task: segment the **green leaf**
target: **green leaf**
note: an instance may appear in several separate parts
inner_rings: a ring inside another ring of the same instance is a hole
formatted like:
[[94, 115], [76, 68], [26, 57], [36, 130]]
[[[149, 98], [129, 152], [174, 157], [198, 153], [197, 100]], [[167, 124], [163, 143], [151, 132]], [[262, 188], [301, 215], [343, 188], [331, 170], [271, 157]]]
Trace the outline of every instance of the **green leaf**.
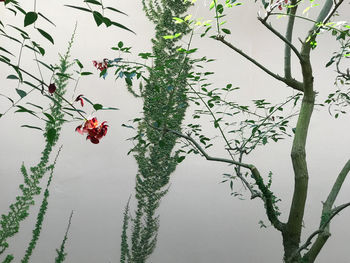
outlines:
[[45, 49], [39, 46], [41, 45], [38, 44], [34, 41], [32, 41], [33, 46], [37, 48], [42, 56], [46, 55], [45, 54]]
[[210, 10], [214, 8], [216, 3], [216, 0], [213, 0], [210, 5], [209, 8]]
[[119, 10], [112, 7], [106, 7], [106, 9], [108, 9], [122, 14], [127, 15], [127, 14]]
[[71, 108], [65, 107], [62, 108], [65, 110], [66, 110], [78, 112], [86, 114], [85, 111], [78, 109]]
[[93, 107], [96, 111], [99, 110], [103, 109], [103, 105], [101, 104], [97, 104], [99, 103], [95, 104], [94, 103]]
[[217, 12], [220, 14], [222, 14], [224, 10], [223, 5], [222, 4], [218, 4], [217, 7]]
[[34, 59], [36, 61], [44, 66], [48, 69], [53, 72], [54, 70], [52, 65], [48, 65], [42, 61]]
[[26, 14], [24, 20], [24, 25], [25, 27], [29, 25], [34, 23], [37, 19], [38, 18], [38, 14], [35, 12], [29, 12], [27, 13]]
[[130, 78], [126, 77], [125, 80], [127, 84], [127, 85], [132, 86], [132, 80]]
[[45, 19], [47, 21], [51, 24], [55, 26], [56, 26], [52, 21], [42, 14], [43, 13], [38, 12], [38, 15]]
[[12, 64], [12, 67], [16, 72], [18, 76], [18, 78], [19, 78], [22, 83], [23, 81], [23, 79], [22, 74], [17, 66], [13, 66]]
[[84, 11], [91, 13], [92, 11], [89, 9], [82, 7], [69, 5], [65, 5], [65, 6], [76, 9]]
[[53, 116], [48, 113], [43, 113], [48, 119], [50, 123], [55, 124], [55, 120]]
[[81, 72], [81, 75], [84, 76], [94, 74], [91, 72]]
[[8, 35], [2, 34], [2, 36], [6, 37], [12, 40], [18, 42], [16, 43], [22, 44], [21, 41], [20, 41], [17, 39]]
[[181, 163], [185, 158], [185, 156], [179, 156], [177, 159], [177, 163]]
[[25, 103], [28, 104], [38, 108], [42, 110], [43, 110], [43, 107], [40, 106], [29, 102]]
[[44, 130], [42, 128], [34, 126], [28, 125], [21, 125], [21, 127], [24, 127], [33, 129]]
[[53, 144], [54, 141], [56, 136], [56, 129], [54, 128], [50, 128], [47, 132], [46, 134], [47, 140], [50, 144]]
[[121, 48], [123, 47], [124, 43], [121, 41], [118, 42], [118, 47]]
[[223, 28], [222, 31], [226, 34], [231, 34], [231, 31], [229, 29]]
[[263, 145], [266, 145], [267, 141], [267, 137], [263, 137], [262, 141]]
[[26, 15], [26, 11], [21, 8], [20, 6], [16, 5], [13, 6], [18, 10], [24, 15]]
[[81, 70], [83, 67], [84, 67], [81, 62], [77, 59], [75, 59], [75, 60]]
[[177, 17], [173, 17], [173, 18], [176, 22], [177, 23], [182, 23], [185, 21], [182, 19]]
[[101, 5], [99, 6], [103, 5], [99, 2], [95, 0], [84, 0], [84, 2], [93, 4], [97, 5]]
[[14, 101], [9, 97], [5, 95], [1, 94], [0, 95], [1, 96], [2, 96], [6, 98], [11, 101], [11, 102], [14, 106]]
[[132, 129], [136, 129], [134, 127], [130, 125], [123, 124], [120, 126]]
[[39, 28], [37, 28], [37, 29], [41, 35], [47, 39], [53, 44], [54, 44], [54, 41], [50, 34], [49, 34], [43, 30]]
[[33, 111], [29, 110], [22, 106], [18, 105], [15, 107], [20, 108], [14, 112], [26, 112], [33, 115], [37, 117], [35, 113]]
[[26, 32], [19, 28], [15, 26], [11, 25], [8, 25], [11, 27], [15, 29], [27, 37], [29, 37], [29, 36]]
[[7, 79], [16, 79], [17, 81], [18, 77], [15, 75], [9, 75], [8, 74]]
[[98, 27], [99, 26], [103, 23], [103, 17], [99, 12], [95, 11], [93, 11], [93, 16], [95, 21]]
[[103, 22], [106, 26], [107, 27], [108, 27], [112, 25], [112, 23], [110, 19], [106, 17], [103, 17]]
[[112, 21], [111, 20], [111, 24], [117, 27], [124, 29], [133, 33], [136, 34], [135, 32], [123, 25], [119, 23]]
[[100, 110], [119, 110], [119, 108], [111, 107], [104, 107]]
[[18, 89], [16, 89], [16, 91], [21, 98], [25, 97], [27, 94], [25, 91]]

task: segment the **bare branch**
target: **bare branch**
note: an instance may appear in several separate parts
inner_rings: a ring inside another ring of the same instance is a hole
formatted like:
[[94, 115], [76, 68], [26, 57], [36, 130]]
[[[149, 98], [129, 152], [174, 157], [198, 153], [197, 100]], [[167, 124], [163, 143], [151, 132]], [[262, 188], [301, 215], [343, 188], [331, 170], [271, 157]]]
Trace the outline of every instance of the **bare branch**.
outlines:
[[[286, 33], [285, 38], [291, 43], [292, 43], [292, 39], [294, 26], [295, 20], [295, 16], [297, 9], [297, 2], [296, 0], [292, 0], [291, 5], [294, 5], [294, 7], [290, 8], [288, 12], [289, 18], [288, 16], [288, 21]], [[284, 62], [284, 66], [285, 78], [290, 79], [292, 78], [291, 69], [291, 48], [286, 42], [285, 47]]]
[[285, 44], [289, 46], [293, 51], [299, 59], [300, 60], [302, 60], [302, 58], [299, 52], [293, 44], [281, 34], [276, 30], [269, 24], [263, 19], [260, 17], [258, 17], [258, 20], [267, 28], [284, 42], [285, 42]]
[[269, 75], [278, 80], [283, 82], [294, 89], [298, 90], [299, 91], [303, 91], [303, 84], [293, 79], [287, 79], [279, 75], [274, 73], [258, 62], [254, 59], [252, 58], [241, 50], [234, 46], [232, 44], [225, 40], [223, 36], [219, 35], [214, 38], [232, 49], [239, 54], [254, 64], [265, 72]]

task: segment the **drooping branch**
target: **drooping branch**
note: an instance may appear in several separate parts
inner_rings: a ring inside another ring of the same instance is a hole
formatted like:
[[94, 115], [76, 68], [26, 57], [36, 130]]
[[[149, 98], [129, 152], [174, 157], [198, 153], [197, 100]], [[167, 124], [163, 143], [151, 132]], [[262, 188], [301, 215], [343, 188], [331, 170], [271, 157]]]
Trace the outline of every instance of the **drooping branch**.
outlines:
[[[252, 177], [257, 185], [260, 191], [260, 193], [253, 189], [249, 183], [245, 180], [242, 180], [245, 185], [250, 191], [252, 195], [252, 199], [256, 197], [260, 197], [264, 201], [265, 205], [266, 213], [268, 218], [271, 223], [277, 230], [282, 231], [284, 225], [278, 218], [278, 213], [274, 206], [274, 197], [272, 193], [264, 183], [259, 171], [254, 165], [250, 164], [242, 163], [234, 160], [223, 158], [217, 157], [213, 157], [207, 154], [205, 150], [188, 134], [188, 135], [183, 134], [175, 130], [165, 129], [164, 132], [169, 132], [177, 136], [185, 139], [194, 145], [194, 146], [207, 160], [211, 161], [222, 162], [232, 164], [249, 169], [252, 173]], [[239, 174], [236, 175], [241, 179], [244, 178]], [[160, 130], [156, 127], [152, 126], [150, 127]]]
[[301, 83], [293, 79], [287, 79], [279, 75], [274, 73], [261, 64], [251, 57], [244, 52], [225, 40], [223, 36], [219, 35], [215, 39], [221, 42], [236, 52], [261, 69], [269, 75], [278, 80], [283, 82], [294, 89], [298, 90], [299, 91], [303, 91], [303, 87]]

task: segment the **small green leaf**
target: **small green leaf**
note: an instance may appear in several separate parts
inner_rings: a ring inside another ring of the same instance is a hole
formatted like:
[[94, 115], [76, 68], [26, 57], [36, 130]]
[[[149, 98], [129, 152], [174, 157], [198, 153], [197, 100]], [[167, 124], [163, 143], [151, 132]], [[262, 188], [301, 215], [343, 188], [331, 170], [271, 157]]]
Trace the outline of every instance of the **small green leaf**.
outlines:
[[21, 98], [25, 97], [27, 94], [25, 91], [18, 89], [16, 89], [16, 91]]
[[84, 67], [81, 62], [77, 59], [75, 59], [75, 60], [81, 70], [83, 67]]
[[111, 107], [104, 107], [100, 110], [119, 110], [119, 108]]
[[91, 72], [81, 72], [81, 75], [84, 76], [94, 74]]
[[8, 74], [7, 79], [16, 79], [17, 81], [18, 77], [15, 75], [9, 75]]
[[119, 23], [112, 21], [111, 20], [111, 24], [117, 27], [124, 29], [133, 33], [136, 34], [135, 32], [123, 25]]
[[181, 163], [185, 158], [185, 156], [179, 156], [177, 159], [177, 163]]
[[53, 72], [54, 70], [52, 65], [48, 65], [42, 61], [34, 59], [36, 60], [34, 61], [36, 61], [44, 66], [48, 69]]
[[42, 110], [43, 110], [43, 107], [40, 106], [29, 102], [25, 103], [28, 104], [38, 108]]
[[82, 7], [69, 5], [65, 5], [65, 6], [76, 9], [83, 11], [90, 12], [90, 13], [93, 12], [89, 9]]
[[50, 123], [55, 124], [55, 120], [53, 116], [47, 113], [44, 113], [44, 114], [48, 119]]
[[84, 2], [91, 3], [91, 4], [100, 5], [100, 6], [103, 5], [99, 2], [95, 0], [84, 0]]
[[123, 47], [124, 43], [121, 41], [118, 42], [118, 47], [121, 48]]
[[127, 85], [132, 86], [132, 80], [130, 78], [126, 77], [125, 80], [127, 84]]
[[229, 29], [223, 28], [222, 31], [226, 34], [231, 34], [231, 31]]
[[94, 104], [93, 107], [96, 111], [99, 110], [100, 110], [104, 107], [102, 106], [104, 105], [100, 104], [96, 103], [98, 104]]
[[34, 126], [28, 125], [21, 125], [21, 127], [24, 127], [34, 129], [42, 130], [42, 128]]
[[0, 47], [0, 50], [5, 52], [13, 56], [14, 56], [12, 53], [4, 48]]
[[52, 21], [45, 16], [39, 12], [38, 15], [45, 19], [47, 21], [54, 26], [56, 26]]
[[224, 10], [223, 5], [222, 4], [218, 4], [217, 7], [217, 12], [220, 14], [222, 14]]
[[177, 17], [173, 17], [173, 18], [176, 22], [174, 23], [182, 23], [185, 21], [182, 19]]
[[136, 129], [134, 127], [130, 125], [123, 124], [120, 126], [132, 129]]
[[210, 10], [213, 9], [216, 3], [216, 0], [213, 0], [210, 5], [209, 8]]
[[53, 44], [54, 44], [54, 41], [50, 34], [49, 34], [43, 30], [39, 28], [37, 28], [37, 29], [41, 35], [47, 39]]
[[112, 25], [112, 23], [110, 19], [106, 17], [103, 17], [103, 22], [106, 26], [107, 27], [108, 27]]
[[93, 16], [95, 21], [98, 27], [99, 26], [103, 23], [103, 17], [99, 12], [95, 11], [93, 11]]
[[127, 15], [127, 14], [119, 10], [112, 7], [106, 7], [106, 9], [113, 10], [111, 11], [117, 12], [122, 14]]
[[37, 19], [38, 18], [38, 14], [35, 12], [29, 12], [27, 13], [26, 14], [24, 20], [24, 25], [25, 27], [29, 25], [34, 23]]

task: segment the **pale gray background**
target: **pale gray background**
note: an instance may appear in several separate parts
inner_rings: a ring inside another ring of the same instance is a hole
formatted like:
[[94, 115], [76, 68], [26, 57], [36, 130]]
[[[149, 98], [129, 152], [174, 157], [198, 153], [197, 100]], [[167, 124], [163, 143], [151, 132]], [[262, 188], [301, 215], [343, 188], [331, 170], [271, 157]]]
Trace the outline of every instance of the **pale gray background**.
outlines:
[[[127, 92], [123, 81], [115, 82], [111, 73], [105, 81], [94, 75], [82, 79], [79, 84], [77, 94], [81, 93], [107, 106], [119, 107], [121, 111], [97, 112], [98, 120], [107, 120], [110, 127], [107, 135], [98, 146], [88, 142], [74, 130], [79, 123], [65, 123], [58, 145], [63, 144], [63, 149], [57, 164], [51, 188], [48, 211], [38, 246], [33, 255], [32, 262], [52, 262], [64, 234], [70, 211], [75, 211], [67, 245], [67, 262], [118, 262], [123, 209], [130, 194], [132, 194], [137, 167], [133, 157], [125, 155], [133, 145], [125, 140], [135, 134], [131, 129], [122, 128], [121, 124], [141, 114], [142, 103]], [[203, 263], [216, 262], [225, 263], [232, 262], [259, 263], [282, 262], [281, 235], [272, 228], [259, 229], [258, 220], [267, 221], [260, 201], [241, 200], [231, 197], [228, 185], [219, 183], [224, 172], [230, 172], [230, 168], [223, 164], [208, 162], [198, 156], [189, 156], [177, 169], [171, 178], [171, 187], [168, 195], [164, 198], [159, 210], [161, 223], [156, 250], [148, 262], [199, 262]], [[80, 58], [87, 71], [94, 71], [91, 61], [117, 57], [117, 53], [109, 49], [120, 40], [133, 47], [134, 53], [151, 50], [150, 39], [153, 35], [153, 25], [145, 18], [140, 1], [104, 1], [130, 14], [128, 18], [110, 13], [115, 20], [132, 28], [137, 35], [114, 28], [107, 29], [103, 26], [96, 28], [95, 23], [89, 14], [63, 7], [63, 3], [79, 5], [80, 1], [38, 1], [38, 9], [57, 23], [56, 29], [41, 20], [39, 25], [55, 36], [56, 45], [46, 44], [46, 61], [56, 64], [58, 52], [64, 53], [76, 20], [78, 24], [77, 34], [72, 50], [72, 58]], [[349, 115], [336, 120], [329, 116], [327, 109], [316, 107], [312, 121], [307, 148], [310, 176], [310, 187], [305, 216], [305, 236], [315, 230], [319, 222], [321, 203], [326, 197], [335, 177], [350, 156]], [[233, 99], [247, 103], [250, 99], [265, 98], [274, 102], [294, 93], [282, 84], [277, 82], [227, 48], [213, 40], [196, 36], [192, 47], [199, 47], [199, 54], [218, 59], [208, 66], [208, 70], [217, 71], [211, 80], [218, 88], [230, 83], [243, 89]], [[16, 114], [12, 111], [1, 119], [0, 142], [2, 149], [0, 157], [0, 210], [3, 214], [18, 192], [18, 186], [22, 181], [19, 169], [22, 162], [29, 166], [37, 163], [43, 146], [43, 138], [40, 132], [19, 127], [23, 124], [44, 125], [27, 114]], [[226, 27], [231, 29], [232, 34], [226, 38], [277, 72], [282, 73], [283, 49], [279, 40], [261, 25], [256, 19], [258, 8], [250, 2], [228, 11]], [[292, 167], [290, 161], [291, 139], [271, 144], [254, 152], [248, 161], [254, 163], [265, 176], [271, 169], [274, 174], [273, 191], [284, 200], [280, 205], [283, 212], [287, 212], [293, 187]], [[334, 219], [331, 229], [332, 235], [319, 257], [318, 262], [323, 263], [333, 262], [346, 263], [350, 262], [348, 250], [350, 241], [350, 208]], [[334, 74], [323, 67], [338, 46], [327, 36], [319, 36], [319, 46], [313, 54], [315, 86], [322, 101], [333, 88]], [[7, 251], [15, 253], [18, 263], [29, 241], [38, 206], [31, 208], [31, 217], [21, 224], [21, 232], [10, 240], [11, 248]], [[11, 72], [8, 67], [0, 64], [1, 93], [15, 97], [16, 82], [4, 80]], [[190, 12], [197, 17], [212, 18], [212, 13], [208, 13], [209, 0], [198, 0], [197, 5]], [[32, 53], [26, 50], [21, 64], [37, 75]], [[336, 204], [349, 202], [350, 180], [346, 180]], [[15, 23], [11, 15], [0, 6], [0, 14], [3, 22]], [[1, 37], [1, 45], [9, 48], [18, 55], [19, 47]], [[339, 20], [349, 20], [349, 3], [344, 3]], [[47, 103], [38, 92], [29, 96], [25, 101]], [[210, 150], [211, 154], [223, 156], [222, 143], [218, 140], [216, 146]], [[299, 37], [304, 38], [308, 23], [298, 23]], [[286, 20], [272, 18], [278, 28], [282, 30]], [[7, 108], [7, 100], [0, 98], [0, 112]], [[38, 36], [41, 43], [48, 42]], [[309, 16], [313, 17], [315, 12], [311, 11]], [[68, 89], [73, 90], [74, 82]], [[46, 71], [46, 81], [50, 77]], [[35, 199], [40, 203], [41, 197]], [[186, 123], [192, 120], [188, 117]]]

